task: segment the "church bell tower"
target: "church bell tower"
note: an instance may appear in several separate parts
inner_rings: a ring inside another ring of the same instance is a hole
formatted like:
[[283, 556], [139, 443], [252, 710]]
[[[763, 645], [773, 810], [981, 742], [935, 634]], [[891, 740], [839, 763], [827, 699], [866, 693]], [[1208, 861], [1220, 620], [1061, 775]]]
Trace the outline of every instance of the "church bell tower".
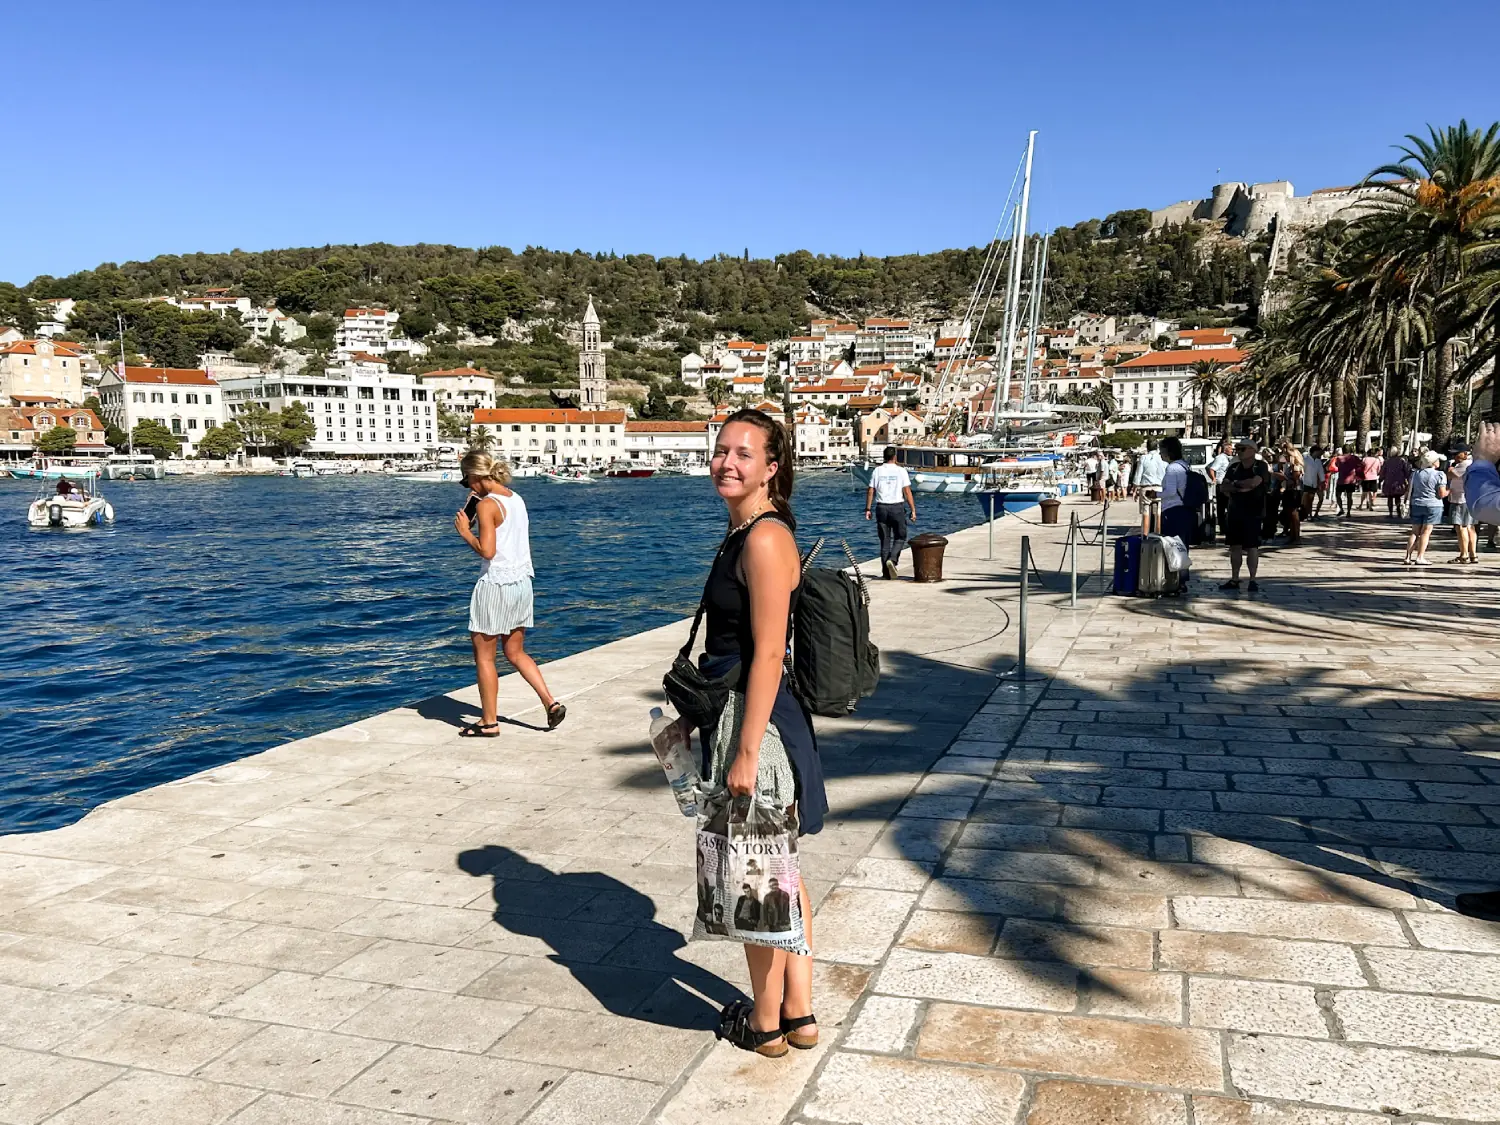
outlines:
[[607, 385], [605, 369], [605, 357], [601, 348], [599, 320], [591, 296], [582, 322], [583, 342], [579, 358], [580, 407], [584, 410], [592, 411], [605, 409], [607, 403]]

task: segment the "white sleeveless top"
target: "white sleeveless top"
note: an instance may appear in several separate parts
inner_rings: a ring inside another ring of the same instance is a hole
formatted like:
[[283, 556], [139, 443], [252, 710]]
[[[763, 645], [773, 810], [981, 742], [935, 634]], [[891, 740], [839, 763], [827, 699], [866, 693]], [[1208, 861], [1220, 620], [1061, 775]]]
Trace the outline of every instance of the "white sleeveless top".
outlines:
[[481, 559], [480, 581], [500, 585], [516, 582], [534, 576], [529, 547], [529, 520], [526, 506], [520, 495], [513, 492], [511, 496], [505, 497], [492, 493], [486, 497], [500, 505], [505, 517], [496, 530], [495, 553], [491, 559]]

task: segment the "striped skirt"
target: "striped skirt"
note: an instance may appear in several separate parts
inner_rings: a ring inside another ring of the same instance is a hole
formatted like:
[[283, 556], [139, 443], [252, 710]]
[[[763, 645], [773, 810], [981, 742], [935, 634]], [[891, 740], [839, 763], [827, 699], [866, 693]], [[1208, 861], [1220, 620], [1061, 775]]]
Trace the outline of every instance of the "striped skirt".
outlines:
[[476, 582], [471, 598], [468, 631], [489, 636], [501, 636], [522, 628], [533, 628], [533, 590], [531, 578], [525, 577], [515, 582], [502, 584], [481, 580]]

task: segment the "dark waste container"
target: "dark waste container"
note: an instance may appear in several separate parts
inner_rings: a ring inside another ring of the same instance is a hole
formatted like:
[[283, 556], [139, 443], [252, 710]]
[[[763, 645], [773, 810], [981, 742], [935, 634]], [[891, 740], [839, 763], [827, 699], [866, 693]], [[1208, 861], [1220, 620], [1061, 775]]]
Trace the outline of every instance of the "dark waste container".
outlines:
[[917, 536], [908, 541], [912, 553], [915, 582], [937, 582], [943, 579], [942, 568], [944, 550], [948, 541], [945, 537], [929, 532]]
[[1060, 498], [1045, 498], [1039, 501], [1041, 512], [1041, 524], [1057, 524], [1059, 520], [1059, 514], [1061, 506]]

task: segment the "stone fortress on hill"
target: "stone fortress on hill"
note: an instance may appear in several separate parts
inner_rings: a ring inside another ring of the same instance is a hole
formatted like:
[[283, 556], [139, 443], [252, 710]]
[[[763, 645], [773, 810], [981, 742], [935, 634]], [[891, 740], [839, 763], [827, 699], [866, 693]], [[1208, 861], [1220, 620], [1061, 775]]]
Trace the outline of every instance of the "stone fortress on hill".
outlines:
[[1379, 193], [1377, 188], [1357, 185], [1319, 189], [1299, 198], [1288, 180], [1255, 183], [1231, 182], [1214, 185], [1208, 198], [1182, 201], [1151, 212], [1153, 229], [1193, 222], [1209, 225], [1228, 238], [1254, 239], [1269, 233], [1272, 239], [1268, 259], [1267, 288], [1261, 307], [1266, 312], [1277, 304], [1268, 282], [1286, 269], [1290, 252], [1304, 234], [1336, 218], [1348, 222], [1368, 210]]

